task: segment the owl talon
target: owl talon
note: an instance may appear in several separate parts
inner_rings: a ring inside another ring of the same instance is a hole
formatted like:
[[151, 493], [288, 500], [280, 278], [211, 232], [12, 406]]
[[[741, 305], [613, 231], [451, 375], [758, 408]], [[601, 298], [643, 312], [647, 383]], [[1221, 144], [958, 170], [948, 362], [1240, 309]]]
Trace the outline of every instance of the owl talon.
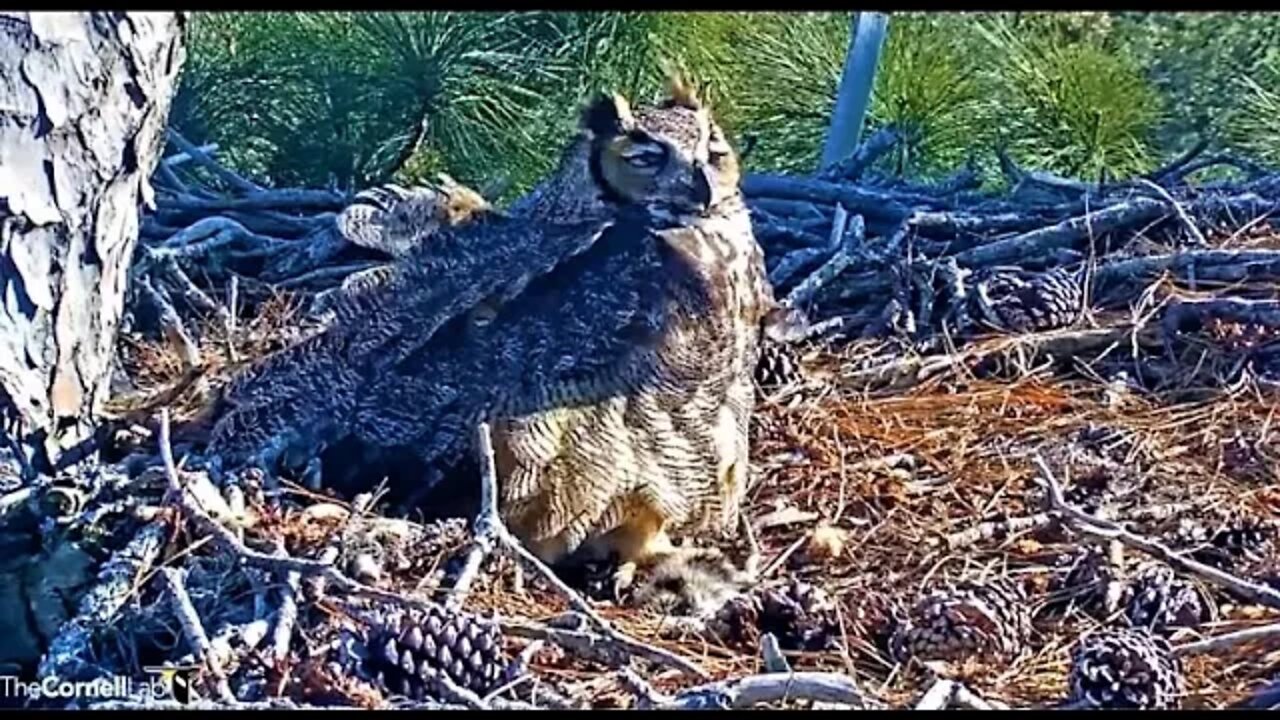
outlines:
[[613, 598], [615, 602], [620, 602], [628, 590], [634, 586], [638, 569], [637, 563], [629, 562], [621, 565], [616, 569], [612, 576], [612, 586]]

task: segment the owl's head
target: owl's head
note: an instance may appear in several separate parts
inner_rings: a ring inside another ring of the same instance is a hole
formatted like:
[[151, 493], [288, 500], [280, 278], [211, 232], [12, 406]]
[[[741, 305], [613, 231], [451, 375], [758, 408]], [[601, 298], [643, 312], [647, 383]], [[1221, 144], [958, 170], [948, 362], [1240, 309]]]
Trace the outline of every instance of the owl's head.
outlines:
[[655, 105], [633, 110], [625, 99], [617, 95], [601, 97], [587, 107], [582, 115], [581, 126], [590, 139], [590, 165], [593, 178], [607, 199], [620, 203], [644, 205], [661, 213], [678, 215], [703, 214], [739, 192], [740, 171], [736, 155], [707, 107], [700, 101], [691, 87], [678, 79], [671, 81], [667, 97]]

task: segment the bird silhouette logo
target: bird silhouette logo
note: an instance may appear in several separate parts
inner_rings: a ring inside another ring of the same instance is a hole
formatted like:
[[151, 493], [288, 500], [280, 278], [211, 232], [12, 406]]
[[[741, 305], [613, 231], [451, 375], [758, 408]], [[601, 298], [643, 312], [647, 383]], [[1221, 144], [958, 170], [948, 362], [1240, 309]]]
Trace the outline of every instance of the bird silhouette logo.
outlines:
[[143, 669], [148, 672], [159, 675], [161, 683], [166, 689], [173, 700], [181, 704], [188, 704], [193, 698], [192, 682], [197, 666], [150, 666]]

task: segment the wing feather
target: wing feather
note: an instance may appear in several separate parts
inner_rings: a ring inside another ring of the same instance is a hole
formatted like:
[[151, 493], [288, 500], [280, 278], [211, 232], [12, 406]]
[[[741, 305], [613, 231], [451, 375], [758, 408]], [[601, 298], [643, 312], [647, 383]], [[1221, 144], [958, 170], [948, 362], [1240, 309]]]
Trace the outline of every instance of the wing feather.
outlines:
[[415, 444], [420, 454], [431, 457], [467, 446], [466, 432], [487, 415], [523, 413], [552, 406], [595, 401], [653, 381], [654, 357], [669, 311], [664, 285], [673, 280], [647, 229], [622, 223], [605, 228], [600, 239], [565, 257], [544, 272], [530, 273], [485, 288], [490, 314], [481, 320], [468, 314], [454, 314], [437, 328], [429, 342], [382, 355], [379, 370], [359, 402], [357, 428], [364, 439], [385, 444]]

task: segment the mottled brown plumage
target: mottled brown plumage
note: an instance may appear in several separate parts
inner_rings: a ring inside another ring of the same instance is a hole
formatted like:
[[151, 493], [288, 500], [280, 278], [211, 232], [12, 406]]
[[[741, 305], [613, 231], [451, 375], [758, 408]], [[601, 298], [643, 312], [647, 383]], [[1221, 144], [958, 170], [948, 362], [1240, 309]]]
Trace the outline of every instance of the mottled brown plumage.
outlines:
[[225, 394], [231, 410], [216, 426], [210, 451], [232, 466], [315, 452], [316, 448], [351, 435], [376, 446], [409, 446], [434, 469], [449, 467], [468, 451], [477, 422], [492, 422], [502, 515], [512, 531], [549, 563], [579, 551], [627, 564], [672, 554], [666, 533], [735, 530], [748, 475], [747, 433], [761, 328], [774, 303], [738, 184], [737, 162], [706, 108], [684, 91], [665, 102], [634, 112], [618, 97], [592, 104], [556, 175], [510, 212], [484, 212], [462, 225], [437, 224], [429, 242], [408, 253], [375, 281], [339, 299], [327, 330], [253, 368]]

